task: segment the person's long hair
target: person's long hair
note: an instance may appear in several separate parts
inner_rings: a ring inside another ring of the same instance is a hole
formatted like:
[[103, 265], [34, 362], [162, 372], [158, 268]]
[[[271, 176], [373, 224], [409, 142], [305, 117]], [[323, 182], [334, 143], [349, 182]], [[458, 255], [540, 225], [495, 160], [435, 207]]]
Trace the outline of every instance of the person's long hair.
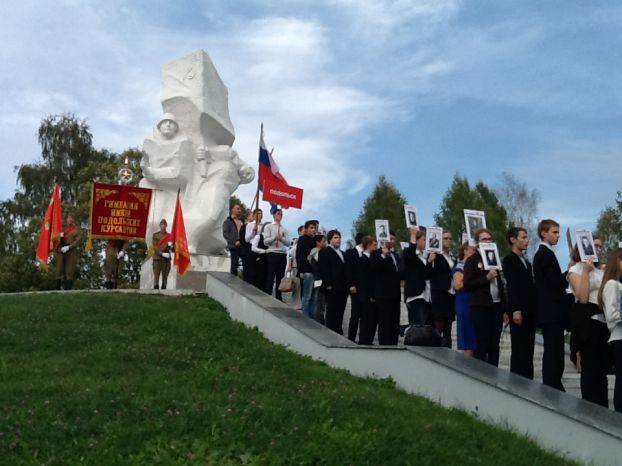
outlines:
[[599, 290], [598, 297], [598, 303], [599, 307], [603, 308], [603, 302], [602, 297], [604, 288], [606, 284], [609, 280], [614, 280], [619, 281], [622, 277], [622, 273], [620, 269], [620, 263], [622, 260], [622, 248], [617, 248], [619, 249], [612, 250], [609, 254], [606, 267], [604, 271], [602, 282]]

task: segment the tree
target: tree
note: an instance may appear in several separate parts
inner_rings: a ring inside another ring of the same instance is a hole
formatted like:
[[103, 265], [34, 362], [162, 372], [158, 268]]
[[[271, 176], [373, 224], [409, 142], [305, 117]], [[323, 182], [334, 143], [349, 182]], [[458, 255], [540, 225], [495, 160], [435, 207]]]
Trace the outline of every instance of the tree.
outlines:
[[[61, 186], [61, 197], [64, 215], [72, 211], [86, 241], [90, 204], [91, 181], [116, 183], [118, 170], [127, 155], [129, 164], [135, 174], [134, 183], [138, 183], [142, 173], [139, 164], [142, 153], [136, 149], [129, 149], [119, 155], [105, 150], [97, 150], [92, 147], [92, 137], [87, 123], [71, 115], [46, 116], [42, 121], [38, 135], [42, 150], [41, 160], [31, 164], [26, 164], [16, 167], [19, 188], [13, 198], [0, 202], [0, 291], [12, 291], [50, 289], [54, 281], [54, 264], [46, 271], [36, 265], [35, 250], [45, 211], [55, 182]], [[80, 247], [79, 271], [75, 284], [75, 288], [98, 288], [102, 281], [102, 262], [106, 241], [95, 241], [90, 254]], [[146, 246], [141, 241], [130, 246], [130, 258], [122, 278], [125, 283], [136, 285], [141, 264], [145, 257]]]
[[441, 203], [439, 210], [434, 216], [436, 224], [452, 232], [453, 237], [459, 240], [466, 229], [464, 222], [464, 209], [481, 210], [486, 213], [486, 225], [492, 232], [501, 254], [505, 254], [509, 249], [505, 237], [508, 226], [507, 213], [494, 192], [486, 185], [481, 180], [472, 188], [466, 177], [462, 177], [456, 174]]
[[404, 206], [407, 202], [406, 198], [400, 193], [394, 185], [387, 180], [384, 176], [380, 176], [370, 196], [365, 200], [361, 211], [358, 217], [353, 223], [352, 233], [353, 237], [359, 232], [370, 235], [375, 235], [375, 219], [387, 219], [391, 230], [395, 232], [398, 241], [408, 241], [409, 237], [404, 217]]
[[606, 254], [619, 247], [619, 242], [622, 241], [622, 191], [618, 191], [617, 195], [616, 206], [614, 207], [606, 207], [601, 213], [597, 221], [597, 232], [596, 232], [601, 239], [603, 244], [603, 249]]
[[246, 219], [249, 209], [236, 195], [232, 195], [230, 198], [229, 203], [229, 212], [233, 206], [237, 204], [238, 205], [240, 205], [241, 209], [241, 217], [242, 219]]

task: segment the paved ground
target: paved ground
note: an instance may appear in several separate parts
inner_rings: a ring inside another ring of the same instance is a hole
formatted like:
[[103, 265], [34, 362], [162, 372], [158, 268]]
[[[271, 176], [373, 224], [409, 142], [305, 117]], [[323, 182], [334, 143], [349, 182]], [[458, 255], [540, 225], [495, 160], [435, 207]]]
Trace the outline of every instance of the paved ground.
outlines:
[[[568, 357], [565, 359], [565, 371], [562, 381], [567, 393], [571, 394], [580, 398], [580, 375]], [[509, 327], [503, 331], [501, 338], [499, 368], [505, 370], [509, 370], [510, 364], [511, 345]], [[542, 361], [543, 347], [537, 340], [534, 353], [534, 380], [542, 382]], [[615, 382], [615, 375], [608, 375], [610, 407], [613, 409], [613, 390]], [[344, 316], [344, 335], [347, 335], [347, 329], [350, 317], [350, 302], [348, 301]], [[402, 302], [400, 323], [405, 324], [408, 322], [406, 306]], [[452, 339], [455, 350], [457, 340], [456, 331], [456, 324], [454, 323], [452, 330]], [[286, 302], [291, 302], [291, 294], [287, 293], [283, 295]], [[398, 345], [403, 345], [403, 340], [401, 337]]]

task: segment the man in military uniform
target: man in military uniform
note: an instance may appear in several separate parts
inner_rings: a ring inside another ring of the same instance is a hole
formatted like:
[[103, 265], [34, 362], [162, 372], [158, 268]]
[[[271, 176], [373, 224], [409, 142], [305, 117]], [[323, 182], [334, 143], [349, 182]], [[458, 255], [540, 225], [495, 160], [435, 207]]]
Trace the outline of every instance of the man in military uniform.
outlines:
[[62, 234], [56, 254], [56, 289], [60, 290], [62, 285], [64, 285], [64, 289], [68, 290], [72, 289], [77, 265], [78, 255], [76, 248], [81, 238], [80, 230], [75, 226], [73, 214], [69, 213], [66, 218], [66, 227]]
[[122, 273], [124, 262], [128, 260], [127, 251], [129, 244], [129, 242], [125, 240], [109, 240], [107, 245], [104, 266], [104, 270], [106, 279], [105, 286], [106, 289], [116, 289], [117, 285], [118, 279]]
[[161, 289], [166, 289], [167, 282], [167, 278], [171, 268], [171, 258], [172, 244], [170, 236], [166, 231], [167, 225], [167, 221], [163, 218], [160, 223], [160, 231], [153, 234], [152, 241], [152, 246], [154, 251], [153, 258], [154, 289], [159, 289], [160, 281], [160, 274], [162, 277], [162, 282]]

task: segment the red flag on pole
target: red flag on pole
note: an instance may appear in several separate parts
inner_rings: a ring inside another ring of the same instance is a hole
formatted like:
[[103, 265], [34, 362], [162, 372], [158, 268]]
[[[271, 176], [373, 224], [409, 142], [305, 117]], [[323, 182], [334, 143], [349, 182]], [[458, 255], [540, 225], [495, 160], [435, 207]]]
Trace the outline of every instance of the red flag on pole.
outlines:
[[174, 245], [175, 255], [174, 264], [177, 265], [179, 275], [183, 276], [185, 274], [186, 270], [190, 264], [190, 256], [188, 248], [187, 240], [179, 192], [178, 193], [173, 222], [171, 234]]
[[57, 183], [55, 186], [48, 207], [46, 211], [44, 220], [40, 234], [36, 255], [36, 259], [39, 260], [43, 268], [47, 271], [47, 262], [51, 251], [55, 251], [58, 247], [60, 240], [62, 229], [62, 216], [60, 196], [60, 191]]

